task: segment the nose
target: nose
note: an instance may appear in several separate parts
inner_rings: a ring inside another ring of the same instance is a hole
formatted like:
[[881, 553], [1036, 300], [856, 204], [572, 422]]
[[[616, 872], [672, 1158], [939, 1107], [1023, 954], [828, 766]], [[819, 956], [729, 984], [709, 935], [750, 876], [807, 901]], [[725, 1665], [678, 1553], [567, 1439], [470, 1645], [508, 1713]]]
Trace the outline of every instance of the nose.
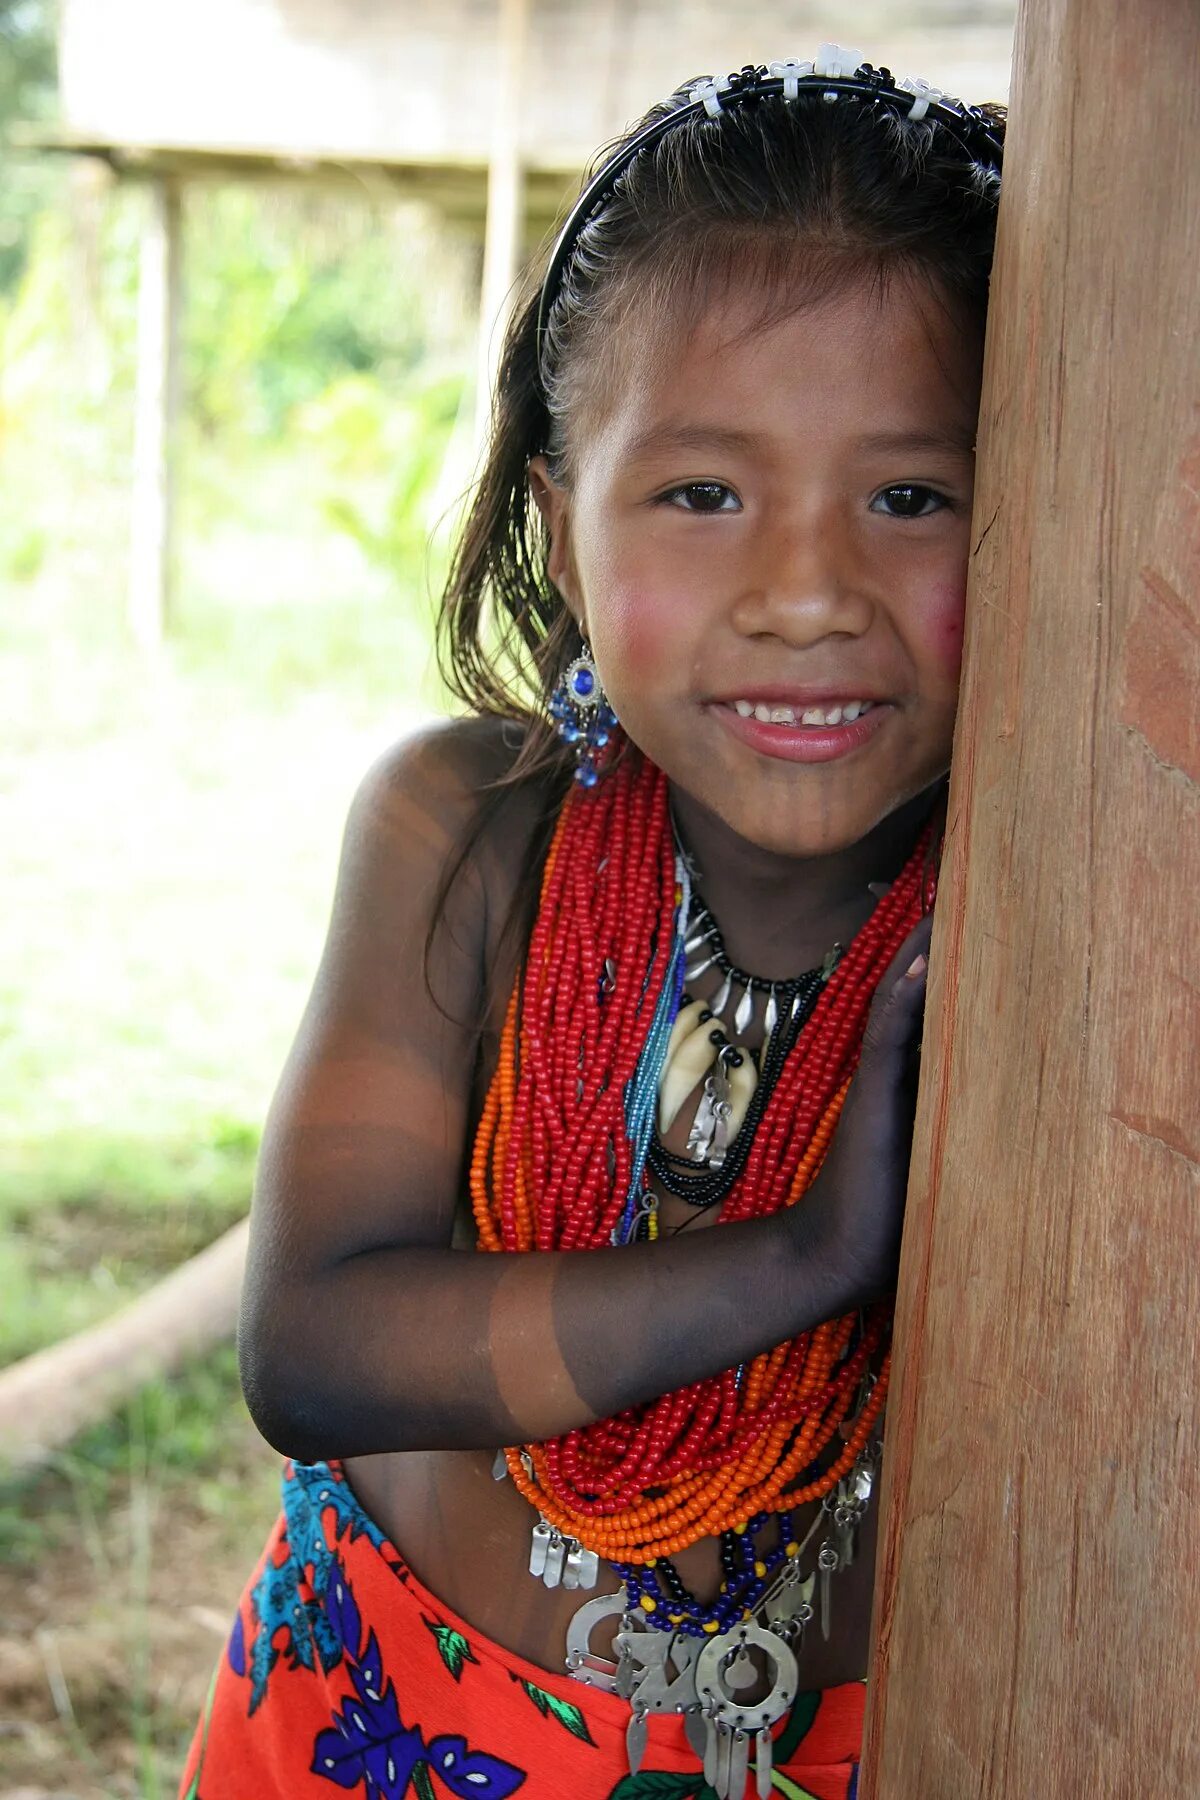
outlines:
[[751, 558], [743, 565], [732, 616], [735, 629], [744, 636], [773, 637], [792, 647], [803, 648], [831, 635], [860, 636], [868, 629], [874, 610], [858, 576], [857, 556], [850, 532], [832, 507], [800, 517], [793, 512], [756, 533]]

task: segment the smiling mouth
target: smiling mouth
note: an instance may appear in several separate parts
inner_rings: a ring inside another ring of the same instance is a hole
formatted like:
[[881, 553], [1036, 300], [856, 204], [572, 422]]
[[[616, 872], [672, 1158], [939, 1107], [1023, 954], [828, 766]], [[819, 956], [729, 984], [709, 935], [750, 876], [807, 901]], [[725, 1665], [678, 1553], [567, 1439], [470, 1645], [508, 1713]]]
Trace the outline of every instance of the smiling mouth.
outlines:
[[828, 706], [793, 707], [779, 702], [752, 702], [746, 698], [726, 703], [743, 719], [755, 718], [759, 723], [793, 727], [829, 728], [852, 723], [879, 703], [869, 700], [853, 700]]

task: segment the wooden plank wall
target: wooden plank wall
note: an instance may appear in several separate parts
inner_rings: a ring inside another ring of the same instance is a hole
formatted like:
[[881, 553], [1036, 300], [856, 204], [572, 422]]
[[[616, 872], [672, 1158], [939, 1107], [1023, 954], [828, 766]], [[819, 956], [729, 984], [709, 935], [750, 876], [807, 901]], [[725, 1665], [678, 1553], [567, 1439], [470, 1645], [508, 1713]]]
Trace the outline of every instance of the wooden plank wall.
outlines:
[[1200, 10], [1193, 0], [1024, 0], [1018, 22], [1009, 153], [986, 369], [967, 655], [952, 779], [949, 858], [939, 902], [898, 1320], [898, 1380], [890, 1408], [872, 1703], [860, 1792], [866, 1800], [1105, 1800], [1200, 1795], [1197, 1652], [1200, 1624], [1200, 976], [1198, 966], [1200, 703]]

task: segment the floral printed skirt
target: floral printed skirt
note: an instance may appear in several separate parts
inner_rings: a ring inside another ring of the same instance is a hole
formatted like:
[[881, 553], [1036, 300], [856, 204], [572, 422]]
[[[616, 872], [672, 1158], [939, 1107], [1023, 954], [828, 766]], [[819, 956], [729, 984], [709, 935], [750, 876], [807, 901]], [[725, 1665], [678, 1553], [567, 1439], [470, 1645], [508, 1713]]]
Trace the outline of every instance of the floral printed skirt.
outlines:
[[[497, 1800], [521, 1791], [523, 1800], [714, 1800], [676, 1715], [650, 1716], [648, 1748], [639, 1774], [628, 1773], [625, 1743], [628, 1706], [617, 1697], [543, 1671], [486, 1639], [437, 1602], [363, 1510], [337, 1463], [285, 1466], [282, 1513], [243, 1597], [189, 1753], [180, 1800], [331, 1800], [335, 1788], [374, 1800], [444, 1800], [444, 1796]], [[784, 1800], [854, 1800], [865, 1698], [864, 1683], [801, 1694], [777, 1730], [772, 1795]]]

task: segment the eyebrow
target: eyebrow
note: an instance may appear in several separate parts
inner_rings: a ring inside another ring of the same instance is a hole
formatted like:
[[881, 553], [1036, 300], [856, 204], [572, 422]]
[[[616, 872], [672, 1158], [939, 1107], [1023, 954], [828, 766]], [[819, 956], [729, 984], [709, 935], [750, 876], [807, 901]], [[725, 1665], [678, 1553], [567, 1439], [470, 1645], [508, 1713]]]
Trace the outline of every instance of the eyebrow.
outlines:
[[713, 425], [666, 425], [649, 427], [635, 437], [629, 447], [629, 454], [633, 459], [666, 451], [694, 450], [699, 451], [711, 450], [744, 454], [753, 449], [758, 441], [754, 435], [736, 428]]
[[859, 448], [871, 452], [936, 452], [971, 455], [975, 449], [975, 434], [972, 428], [965, 427], [925, 428], [875, 433], [859, 440]]
[[[756, 447], [759, 441], [755, 434], [737, 428], [702, 424], [667, 424], [649, 428], [637, 435], [629, 446], [629, 457], [637, 459], [664, 452], [690, 451], [712, 451], [728, 453], [749, 453]], [[975, 451], [974, 429], [963, 427], [916, 428], [870, 434], [857, 440], [856, 449], [868, 453], [935, 453], [971, 456]]]

